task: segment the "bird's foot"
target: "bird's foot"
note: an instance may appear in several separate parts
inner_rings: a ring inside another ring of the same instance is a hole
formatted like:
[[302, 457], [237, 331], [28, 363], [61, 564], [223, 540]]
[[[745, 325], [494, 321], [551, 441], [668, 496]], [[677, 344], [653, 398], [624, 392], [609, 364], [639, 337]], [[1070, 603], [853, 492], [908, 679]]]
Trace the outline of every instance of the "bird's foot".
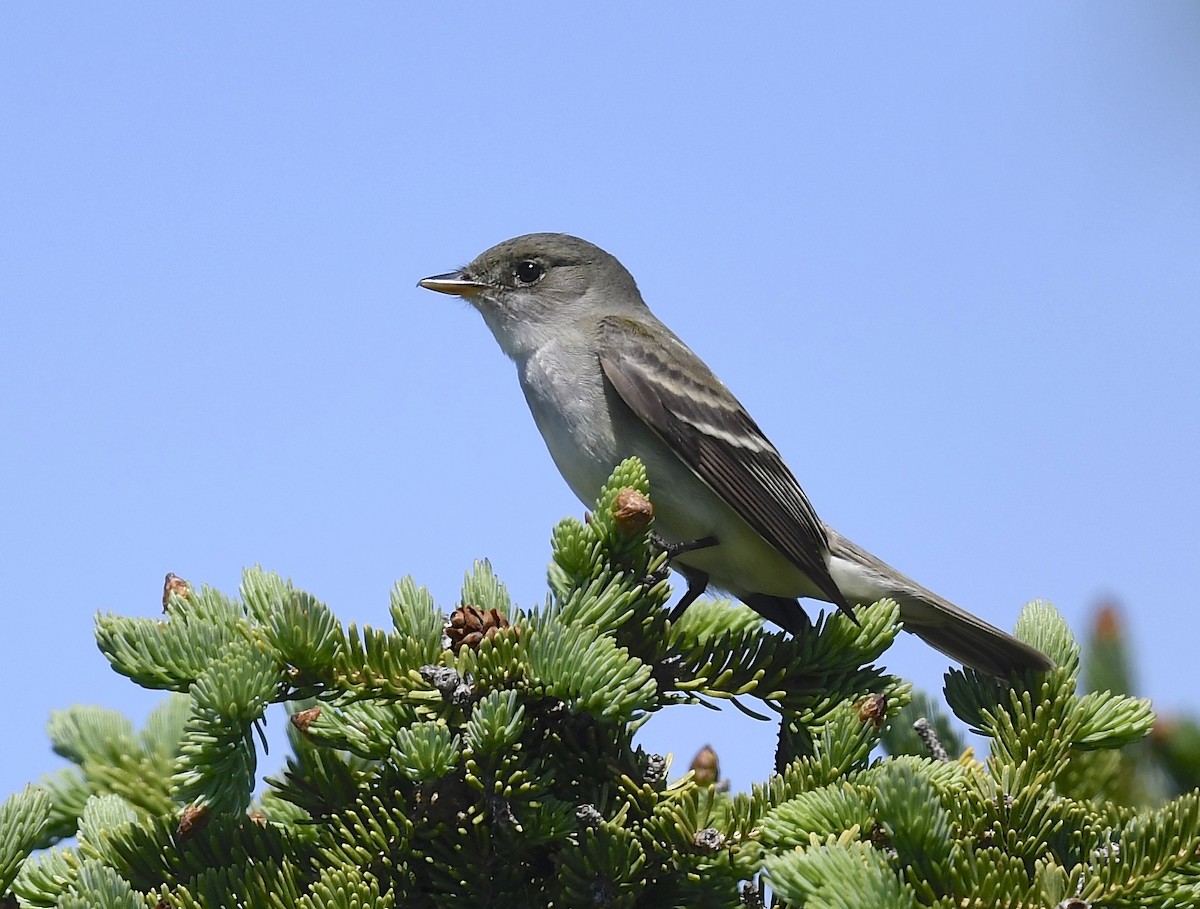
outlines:
[[668, 542], [652, 530], [648, 535], [650, 545], [666, 555], [667, 559], [659, 569], [646, 575], [643, 579], [643, 583], [647, 586], [651, 586], [664, 580], [670, 575], [670, 561], [677, 556], [684, 553], [712, 547], [718, 545], [718, 538], [711, 535], [695, 540], [679, 543]]
[[[681, 554], [714, 547], [720, 543], [715, 534], [684, 542], [668, 542], [651, 530], [649, 540], [651, 545], [666, 554], [667, 558], [663, 566], [644, 580], [649, 585], [664, 580], [669, 571], [671, 561]], [[679, 620], [688, 607], [703, 594], [708, 585], [709, 575], [694, 568], [684, 568], [673, 566], [688, 580], [688, 587], [680, 601], [672, 610], [667, 619], [673, 623]]]
[[651, 545], [663, 551], [667, 556], [669, 561], [684, 553], [715, 547], [720, 543], [716, 535], [710, 535], [689, 541], [677, 542], [668, 542], [656, 533], [652, 531], [649, 535]]

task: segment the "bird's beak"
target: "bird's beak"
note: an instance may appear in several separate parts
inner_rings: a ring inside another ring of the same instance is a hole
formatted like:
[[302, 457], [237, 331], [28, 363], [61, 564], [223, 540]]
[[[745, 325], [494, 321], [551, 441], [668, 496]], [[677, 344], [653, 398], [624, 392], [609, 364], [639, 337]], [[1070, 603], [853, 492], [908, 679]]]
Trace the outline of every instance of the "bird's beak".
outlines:
[[481, 293], [487, 288], [486, 284], [464, 278], [461, 272], [452, 272], [425, 278], [417, 282], [420, 287], [441, 293], [469, 298]]

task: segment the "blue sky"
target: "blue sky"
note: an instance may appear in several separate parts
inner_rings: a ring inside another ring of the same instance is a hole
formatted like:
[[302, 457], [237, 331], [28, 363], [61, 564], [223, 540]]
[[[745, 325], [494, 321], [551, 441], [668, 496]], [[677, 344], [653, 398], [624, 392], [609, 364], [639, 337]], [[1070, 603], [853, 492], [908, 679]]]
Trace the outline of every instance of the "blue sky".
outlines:
[[[752, 13], [726, 6], [354, 5], [4, 4], [0, 9], [0, 553], [0, 671], [8, 693], [0, 795], [56, 766], [43, 730], [50, 710], [83, 701], [123, 710], [140, 722], [159, 697], [113, 674], [92, 641], [94, 612], [156, 615], [165, 571], [233, 592], [243, 566], [260, 562], [325, 599], [343, 620], [386, 625], [389, 586], [410, 572], [448, 609], [472, 560], [487, 556], [521, 604], [542, 602], [550, 529], [561, 516], [583, 512], [545, 454], [508, 364], [475, 313], [414, 285], [513, 234], [568, 230], [610, 249], [632, 270], [651, 306], [723, 377], [781, 449], [826, 521], [929, 586], [1005, 627], [1030, 598], [1050, 598], [1081, 631], [1098, 597], [1116, 597], [1126, 609], [1142, 691], [1164, 710], [1194, 710], [1200, 442], [1200, 55], [1200, 8], [1190, 4], [1066, 4], [785, 5]], [[657, 716], [643, 738], [650, 749], [675, 752], [678, 771], [709, 741], [739, 789], [770, 771], [774, 729], [738, 715], [693, 709]], [[907, 635], [887, 665], [935, 689], [946, 661]]]

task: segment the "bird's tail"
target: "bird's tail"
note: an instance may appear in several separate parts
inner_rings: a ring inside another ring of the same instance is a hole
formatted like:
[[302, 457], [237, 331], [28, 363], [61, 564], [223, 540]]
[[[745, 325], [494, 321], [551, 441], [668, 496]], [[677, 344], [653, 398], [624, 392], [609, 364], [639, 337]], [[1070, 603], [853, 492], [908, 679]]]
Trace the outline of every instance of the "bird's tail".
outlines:
[[1053, 661], [1038, 649], [1017, 639], [944, 599], [913, 581], [827, 526], [831, 556], [830, 573], [847, 599], [854, 603], [869, 604], [887, 596], [898, 602], [905, 629], [916, 634], [933, 647], [962, 664], [993, 675], [1003, 677], [1016, 670], [1046, 671], [1055, 667]]

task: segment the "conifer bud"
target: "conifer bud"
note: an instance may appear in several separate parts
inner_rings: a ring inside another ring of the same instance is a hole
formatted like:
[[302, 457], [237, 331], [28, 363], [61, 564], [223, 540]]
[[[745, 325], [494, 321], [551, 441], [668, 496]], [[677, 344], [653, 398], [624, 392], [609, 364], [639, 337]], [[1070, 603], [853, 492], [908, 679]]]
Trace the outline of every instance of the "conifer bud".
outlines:
[[690, 766], [695, 780], [699, 785], [713, 785], [719, 780], [719, 764], [718, 757], [715, 751], [710, 745], [706, 744], [700, 750], [694, 758]]
[[189, 591], [189, 586], [187, 581], [170, 572], [165, 575], [162, 600], [162, 609], [165, 614], [168, 610], [169, 601], [172, 594], [180, 598], [187, 599]]
[[294, 727], [303, 733], [307, 733], [311, 724], [317, 720], [321, 712], [320, 706], [315, 706], [311, 708], [297, 712], [291, 715], [290, 720]]
[[627, 536], [632, 536], [645, 530], [649, 525], [653, 517], [653, 507], [649, 499], [635, 489], [627, 487], [618, 492], [612, 507], [612, 513], [618, 529]]

